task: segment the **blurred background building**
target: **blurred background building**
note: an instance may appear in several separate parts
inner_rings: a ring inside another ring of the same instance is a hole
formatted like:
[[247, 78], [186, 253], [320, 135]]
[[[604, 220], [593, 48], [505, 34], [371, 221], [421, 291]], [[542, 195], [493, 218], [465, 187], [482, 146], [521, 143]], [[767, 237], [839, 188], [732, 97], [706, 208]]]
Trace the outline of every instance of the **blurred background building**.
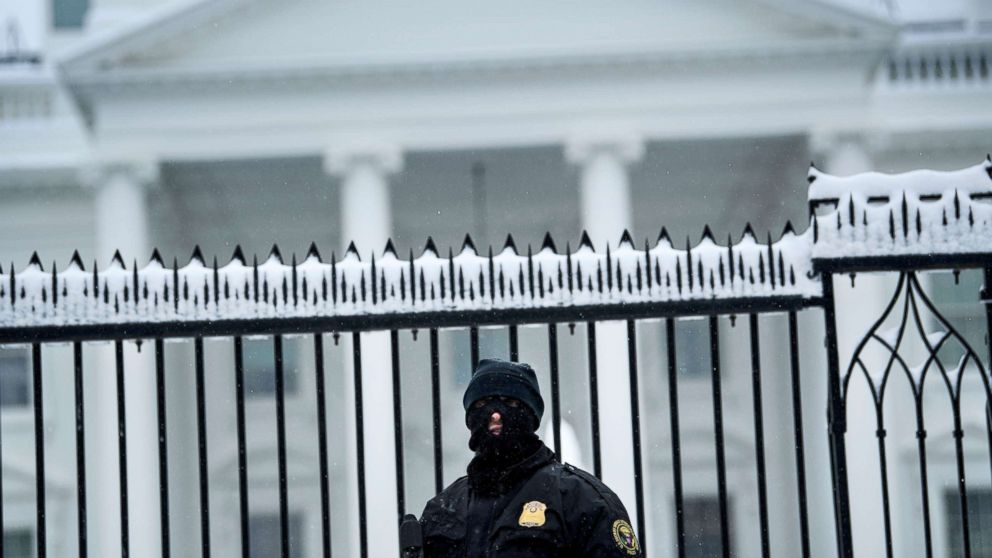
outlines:
[[[521, 251], [550, 231], [561, 246], [587, 230], [600, 250], [629, 228], [639, 245], [665, 226], [674, 239], [697, 238], [707, 221], [719, 238], [738, 237], [747, 222], [776, 236], [786, 221], [807, 222], [805, 173], [810, 160], [833, 174], [970, 166], [987, 152], [992, 131], [992, 4], [981, 0], [836, 0], [715, 0], [595, 3], [206, 0], [4, 0], [0, 16], [0, 261], [20, 270], [34, 251], [63, 267], [75, 249], [89, 265], [106, 266], [116, 249], [128, 264], [147, 261], [153, 248], [183, 263], [196, 245], [225, 261], [238, 244], [263, 260], [274, 242], [287, 259], [315, 241], [325, 255], [342, 252], [352, 239], [366, 258], [392, 238], [400, 254], [419, 254], [429, 234], [444, 251], [470, 233], [481, 252], [512, 234]], [[0, 353], [0, 412], [3, 441], [4, 545], [8, 556], [32, 556], [34, 490], [27, 350]], [[291, 505], [294, 557], [318, 556], [318, 510], [308, 341], [293, 340], [289, 352]], [[249, 427], [253, 546], [257, 556], [273, 555], [277, 529], [270, 342], [248, 341]], [[169, 405], [173, 519], [174, 555], [197, 555], [196, 473], [190, 344], [170, 343]], [[134, 554], [158, 556], [156, 454], [147, 355], [130, 348], [128, 404], [134, 540], [148, 541]], [[216, 555], [233, 555], [238, 548], [230, 346], [208, 343], [209, 390], [221, 401], [209, 423]], [[100, 404], [113, 387], [106, 353], [93, 350], [88, 389], [94, 509], [91, 556], [114, 557], [116, 545], [116, 461], [115, 407]], [[50, 365], [46, 431], [52, 447], [49, 534], [53, 556], [75, 555], [72, 386]], [[696, 557], [718, 550], [708, 407], [686, 403], [687, 522]], [[348, 358], [332, 356], [331, 389], [335, 551], [354, 556]], [[432, 466], [424, 341], [405, 336], [406, 361], [424, 364], [404, 371], [408, 477], [428, 480]], [[445, 479], [457, 478], [468, 459], [459, 395], [468, 377], [467, 332], [443, 332], [445, 394]], [[651, 549], [665, 556], [673, 531], [663, 407], [644, 409], [649, 461]], [[758, 555], [754, 497], [750, 433], [729, 433], [735, 555]], [[588, 466], [583, 343], [562, 338], [568, 459]], [[789, 400], [785, 383], [771, 379], [768, 388], [770, 489], [776, 498], [793, 499], [791, 424], [776, 414]], [[703, 321], [679, 325], [685, 400], [704, 400], [708, 393], [708, 348]], [[629, 439], [629, 409], [620, 403], [614, 416], [604, 417], [605, 480], [629, 497], [629, 461], [619, 456]], [[826, 444], [808, 450], [814, 498], [829, 500]], [[833, 549], [831, 509], [823, 504], [813, 517], [817, 555]], [[748, 386], [743, 346], [728, 351], [728, 394]], [[806, 386], [810, 426], [822, 424], [823, 379], [812, 376]], [[939, 506], [940, 555], [953, 555], [954, 507]], [[877, 305], [885, 284], [866, 280], [838, 295]], [[547, 359], [541, 331], [522, 338], [522, 355], [540, 367]], [[977, 487], [973, 507], [986, 515], [980, 536], [992, 537], [992, 492]], [[795, 528], [776, 530], [773, 549], [777, 555], [798, 555]], [[433, 493], [429, 482], [410, 481], [407, 493], [413, 512]], [[482, 331], [483, 354], [506, 355], [503, 333]], [[769, 370], [785, 370], [785, 352], [772, 344], [765, 352]], [[645, 341], [644, 377], [662, 377], [650, 343]], [[728, 415], [749, 416], [747, 395], [728, 399]], [[616, 377], [603, 380], [624, 394], [624, 360], [617, 359]], [[841, 341], [849, 349], [861, 326], [854, 316]], [[803, 324], [813, 348], [821, 334], [816, 318]], [[793, 525], [795, 513], [773, 510], [773, 525]], [[649, 380], [647, 402], [664, 397], [660, 382]], [[641, 333], [661, 345], [662, 331], [647, 324]], [[896, 532], [919, 527], [907, 513]], [[393, 454], [370, 444], [385, 463]], [[868, 509], [864, 521], [877, 524], [879, 515]], [[71, 362], [55, 349], [51, 362]], [[975, 316], [954, 316], [965, 328]], [[907, 545], [904, 557], [923, 552]]]

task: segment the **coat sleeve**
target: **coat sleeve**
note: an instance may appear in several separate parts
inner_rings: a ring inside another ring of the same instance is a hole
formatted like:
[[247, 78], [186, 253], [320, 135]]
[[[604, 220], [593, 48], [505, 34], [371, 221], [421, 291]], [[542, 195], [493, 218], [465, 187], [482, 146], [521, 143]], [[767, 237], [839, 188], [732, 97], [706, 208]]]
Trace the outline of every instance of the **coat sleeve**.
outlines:
[[575, 510], [570, 522], [570, 534], [575, 555], [591, 558], [609, 558], [638, 557], [642, 556], [639, 540], [634, 531], [628, 513], [616, 494], [596, 478], [583, 471], [575, 470], [579, 473], [576, 483], [572, 483], [571, 492], [565, 499], [569, 502], [569, 509]]

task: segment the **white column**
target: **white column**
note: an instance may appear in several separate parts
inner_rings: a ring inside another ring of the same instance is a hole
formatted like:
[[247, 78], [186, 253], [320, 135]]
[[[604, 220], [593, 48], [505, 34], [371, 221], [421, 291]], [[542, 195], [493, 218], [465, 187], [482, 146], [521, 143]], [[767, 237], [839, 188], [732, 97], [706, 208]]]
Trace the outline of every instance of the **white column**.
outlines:
[[[624, 229], [629, 229], [632, 222], [628, 165], [638, 160], [643, 154], [643, 143], [634, 137], [576, 139], [566, 146], [566, 157], [580, 168], [580, 190], [582, 223], [597, 251], [605, 251], [607, 243], [615, 247]], [[632, 446], [630, 383], [628, 370], [626, 326], [623, 322], [602, 322], [597, 325], [598, 400], [600, 404], [601, 453], [603, 480], [617, 493], [627, 509], [635, 526], [640, 526], [640, 519], [636, 517], [636, 503]]]
[[[148, 344], [139, 355], [133, 342], [126, 342], [124, 350], [126, 427], [130, 552], [133, 557], [159, 556], [158, 472], [157, 428], [154, 374]], [[90, 457], [87, 463], [90, 554], [105, 557], [120, 556], [120, 504], [118, 424], [117, 415], [116, 363], [113, 345], [96, 347], [95, 366], [86, 369], [87, 393], [87, 440]], [[94, 209], [96, 217], [96, 254], [100, 267], [105, 269], [117, 249], [129, 270], [136, 259], [141, 266], [150, 254], [145, 189], [157, 179], [157, 165], [149, 163], [104, 164], [87, 172], [83, 179], [94, 189]]]
[[[369, 555], [373, 558], [391, 558], [398, 555], [398, 512], [396, 494], [395, 446], [389, 335], [384, 332], [362, 333], [362, 361], [364, 453]], [[402, 168], [402, 154], [397, 148], [386, 146], [330, 150], [325, 160], [325, 167], [328, 172], [341, 177], [340, 208], [343, 247], [353, 240], [367, 262], [373, 252], [378, 259], [392, 230], [388, 177]], [[356, 446], [356, 428], [353, 397], [346, 397], [348, 404], [345, 427], [348, 438], [348, 504], [350, 556], [358, 555], [358, 508]], [[354, 393], [353, 362], [350, 351], [346, 351], [346, 389], [348, 394]], [[419, 514], [418, 503], [411, 503], [410, 510]]]

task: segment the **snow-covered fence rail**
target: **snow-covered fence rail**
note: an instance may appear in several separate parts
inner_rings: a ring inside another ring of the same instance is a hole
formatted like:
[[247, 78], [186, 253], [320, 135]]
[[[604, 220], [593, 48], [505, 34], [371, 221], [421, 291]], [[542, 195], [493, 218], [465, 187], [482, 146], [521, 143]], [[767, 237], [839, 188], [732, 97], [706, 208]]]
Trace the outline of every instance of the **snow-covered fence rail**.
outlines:
[[353, 243], [342, 258], [324, 262], [313, 244], [302, 262], [285, 263], [276, 246], [264, 261], [248, 263], [239, 247], [229, 262], [220, 267], [215, 256], [209, 266], [198, 247], [186, 265], [166, 265], [156, 249], [148, 265], [127, 267], [118, 253], [103, 270], [95, 262], [88, 271], [77, 253], [61, 272], [54, 263], [47, 271], [36, 254], [24, 270], [0, 273], [0, 327], [8, 327], [143, 322], [242, 320], [514, 309], [688, 301], [756, 297], [816, 297], [820, 290], [811, 273], [808, 232], [798, 236], [789, 223], [778, 241], [759, 242], [749, 225], [737, 243], [717, 244], [708, 227], [694, 247], [687, 238], [684, 249], [675, 248], [664, 228], [654, 245], [638, 250], [626, 231], [615, 248], [597, 252], [584, 233], [576, 250], [558, 251], [550, 234], [536, 253], [519, 254], [511, 236], [499, 252], [480, 255], [468, 235], [458, 253], [442, 257], [431, 238], [418, 258], [399, 259], [391, 241], [380, 258], [362, 262]]

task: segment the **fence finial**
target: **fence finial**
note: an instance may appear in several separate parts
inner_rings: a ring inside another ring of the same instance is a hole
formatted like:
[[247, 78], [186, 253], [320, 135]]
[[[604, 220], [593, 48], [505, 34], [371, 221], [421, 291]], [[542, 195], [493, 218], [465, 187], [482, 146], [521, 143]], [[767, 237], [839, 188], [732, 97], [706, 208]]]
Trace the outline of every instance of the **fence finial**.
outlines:
[[746, 237], [750, 237], [756, 240], [756, 236], [750, 222], [747, 222], [742, 235], [742, 241]]
[[507, 236], [503, 247], [503, 251], [510, 249], [515, 254], [519, 254], [514, 240], [511, 234], [507, 234]]
[[432, 236], [428, 236], [423, 253], [432, 253], [435, 257], [440, 256]]
[[617, 247], [622, 247], [626, 244], [629, 248], [633, 250], [634, 246], [631, 235], [628, 229], [624, 229]]
[[580, 239], [579, 250], [582, 250], [583, 248], [588, 249], [595, 252], [595, 249], [588, 234], [586, 230], [583, 230]]
[[782, 232], [781, 237], [788, 235], [794, 235], [795, 231], [791, 220], [787, 220]]
[[705, 224], [703, 232], [701, 237], [701, 241], [707, 239], [715, 243], [715, 240], [712, 232], [708, 224]]
[[269, 254], [268, 259], [270, 260], [274, 258], [277, 262], [282, 263], [283, 261], [280, 250], [277, 245], [278, 244], [273, 244]]
[[[74, 250], [73, 254], [70, 261], [69, 266], [70, 268], [74, 266], [78, 268], [81, 271], [85, 271], [84, 265], [78, 252], [78, 250]], [[2, 268], [0, 268], [0, 273], [2, 273]]]
[[388, 238], [385, 246], [383, 252], [383, 257], [388, 255], [392, 255], [394, 257], [398, 257], [396, 252], [395, 247], [391, 238]]
[[663, 226], [660, 231], [656, 241], [656, 246], [664, 242], [671, 246], [672, 244], [667, 228]]
[[315, 241], [311, 241], [307, 254], [305, 259], [309, 260], [310, 259], [316, 259], [317, 262], [321, 262], [321, 256]]
[[353, 257], [360, 261], [361, 259], [357, 249], [355, 245], [354, 241], [351, 241], [348, 246], [345, 256], [346, 260], [349, 257]]
[[541, 251], [549, 249], [553, 252], [557, 253], [556, 247], [552, 237], [549, 230], [545, 235], [543, 239], [542, 244]]
[[471, 237], [470, 234], [466, 234], [463, 240], [463, 243], [461, 248], [461, 252], [463, 252], [467, 249], [471, 250], [472, 254], [477, 254], [478, 252], [475, 246], [474, 242]]
[[[111, 262], [111, 268], [115, 265], [119, 266], [122, 270], [126, 268], [122, 256], [119, 251], [120, 250], [115, 250]], [[40, 266], [40, 261], [39, 264]]]
[[240, 244], [237, 244], [233, 252], [231, 257], [230, 262], [237, 261], [243, 266], [246, 265], [247, 262]]

